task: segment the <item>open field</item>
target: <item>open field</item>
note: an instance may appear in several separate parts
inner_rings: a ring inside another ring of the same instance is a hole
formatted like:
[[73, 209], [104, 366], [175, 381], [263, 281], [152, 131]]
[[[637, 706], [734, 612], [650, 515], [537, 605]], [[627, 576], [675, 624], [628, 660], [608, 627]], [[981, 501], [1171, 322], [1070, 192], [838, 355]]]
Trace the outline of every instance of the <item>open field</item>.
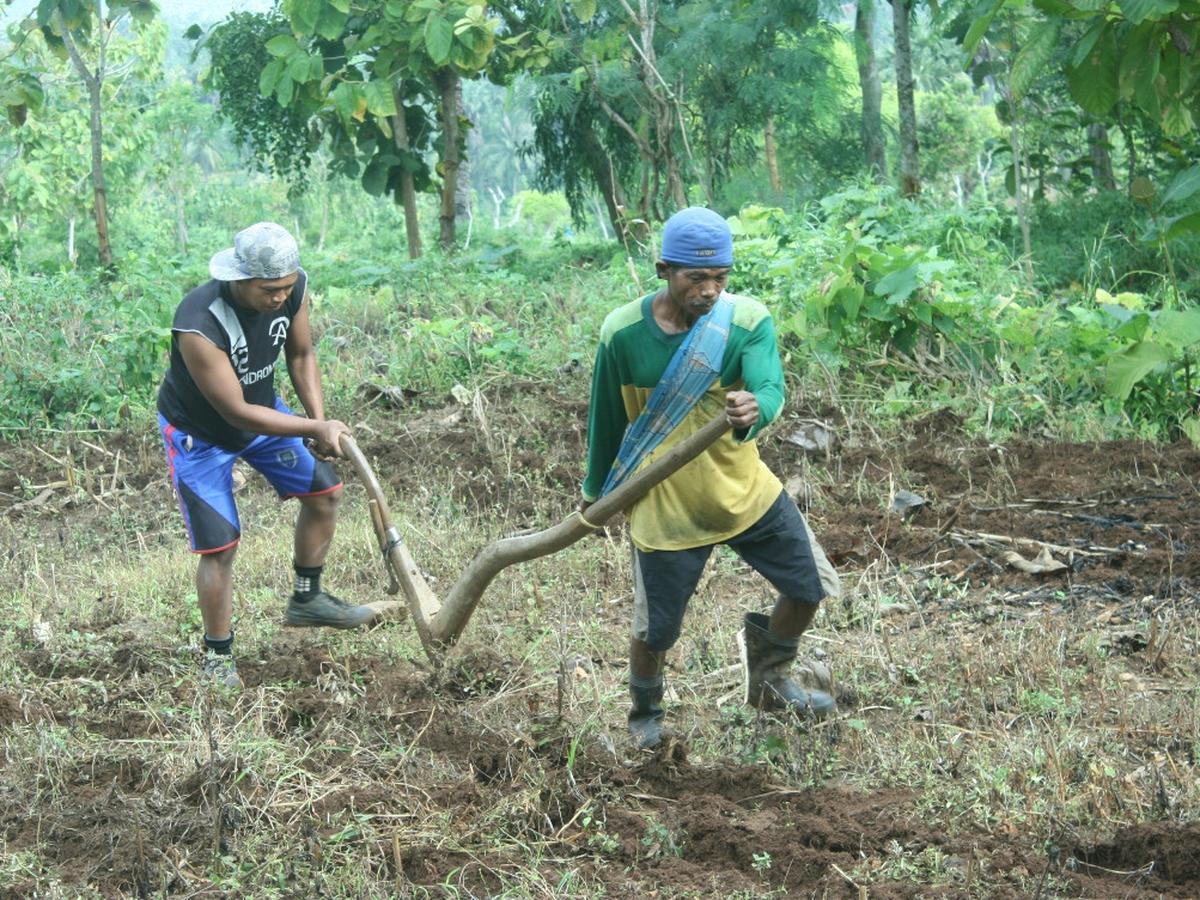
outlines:
[[[246, 534], [237, 566], [237, 650], [246, 689], [238, 696], [211, 695], [194, 684], [199, 630], [188, 555], [153, 432], [65, 435], [54, 445], [3, 447], [0, 489], [0, 897], [156, 896], [1167, 897], [1200, 896], [1199, 680], [1200, 454], [1189, 445], [979, 443], [946, 411], [887, 434], [818, 406], [794, 406], [763, 442], [764, 455], [798, 498], [844, 579], [845, 597], [827, 605], [803, 646], [833, 668], [843, 714], [819, 726], [757, 715], [741, 707], [734, 635], [742, 609], [767, 607], [770, 589], [728, 553], [714, 558], [669, 665], [668, 719], [680, 738], [659, 755], [639, 757], [624, 744], [625, 655], [631, 588], [620, 530], [502, 574], [442, 668], [433, 670], [403, 618], [354, 635], [283, 629], [292, 507], [278, 504], [253, 473], [239, 494]], [[348, 419], [388, 489], [413, 555], [443, 592], [477, 548], [507, 532], [550, 524], [570, 511], [581, 466], [586, 372], [438, 408], [360, 411]], [[359, 486], [351, 484], [325, 582], [354, 600], [382, 599], [384, 579]], [[829, 453], [806, 454], [786, 438], [818, 416], [841, 438]], [[888, 509], [901, 488], [928, 501], [904, 517]], [[1056, 571], [1024, 572], [1008, 553], [1025, 560], [1065, 564]]]

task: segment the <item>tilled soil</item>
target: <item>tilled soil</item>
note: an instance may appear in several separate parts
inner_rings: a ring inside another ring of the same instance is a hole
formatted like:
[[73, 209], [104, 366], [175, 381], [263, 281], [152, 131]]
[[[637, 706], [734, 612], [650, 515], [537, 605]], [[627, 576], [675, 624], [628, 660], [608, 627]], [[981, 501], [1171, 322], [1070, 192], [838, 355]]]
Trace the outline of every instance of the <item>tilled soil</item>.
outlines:
[[[264, 771], [235, 737], [240, 708], [209, 705], [186, 676], [195, 661], [164, 641], [130, 640], [128, 622], [79, 623], [98, 636], [88, 656], [66, 656], [32, 645], [18, 661], [27, 675], [19, 692], [0, 687], [0, 742], [31, 726], [99, 737], [88, 763], [49, 767], [55, 783], [41, 786], [0, 776], [0, 857], [36, 848], [61, 882], [112, 896], [203, 895], [210, 887], [213, 858], [233, 858], [265, 827], [280, 836], [277, 851], [311, 863], [347, 844], [360, 856], [365, 879], [396, 892], [492, 896], [531, 866], [550, 884], [572, 872], [618, 896], [864, 896], [850, 872], [872, 872], [869, 897], [962, 897], [965, 883], [987, 883], [992, 897], [1063, 896], [1148, 898], [1200, 896], [1200, 826], [1170, 821], [1136, 823], [1047, 853], [1025, 837], [932, 818], [915, 793], [898, 788], [867, 795], [833, 783], [801, 790], [779, 783], [765, 766], [689, 762], [686, 745], [672, 743], [656, 755], [630, 755], [603, 734], [586, 733], [533, 700], [514, 718], [510, 693], [535, 677], [513, 661], [469, 645], [442, 671], [367, 655], [340, 656], [288, 634], [238, 664], [245, 683], [273, 700], [262, 721], [264, 733], [298, 751], [290, 779]], [[1189, 445], [1155, 446], [1129, 442], [1077, 445], [1014, 441], [990, 446], [964, 439], [954, 417], [942, 413], [914, 425], [909, 442], [894, 447], [848, 446], [811, 458], [788, 442], [786, 422], [762, 446], [767, 461], [800, 497], [816, 496], [811, 519], [831, 559], [847, 573], [905, 566], [968, 589], [964, 599], [932, 599], [919, 610], [927, 629], [943, 615], [995, 616], [997, 611], [1051, 606], [1105, 622], [1136, 653], [1147, 639], [1125, 627], [1168, 603], [1193, 610], [1200, 593], [1200, 453]], [[494, 408], [486, 431], [468, 412], [452, 407], [415, 416], [395, 434], [359, 438], [395, 497], [415, 496], [439, 467], [467, 508], [504, 511], [513, 528], [540, 523], [570, 507], [582, 456], [583, 406], [559, 397], [533, 428]], [[0, 512], [21, 532], [49, 540], [65, 520], [99, 515], [96, 507], [60, 486], [61, 470], [27, 448], [7, 447], [4, 458], [28, 463], [0, 472]], [[145, 439], [125, 438], [125, 470], [109, 484], [97, 475], [94, 493], [120, 493], [126, 508], [159, 505], [167, 495]], [[196, 749], [188, 766], [169, 766], [146, 749], [191, 731]], [[271, 874], [285, 896], [316, 896], [324, 888], [285, 869]], [[395, 821], [390, 839], [347, 829], [346, 812]], [[942, 880], [933, 886], [904, 871], [904, 863], [937, 856]], [[75, 465], [83, 472], [111, 470], [112, 458], [77, 446]], [[899, 488], [918, 494], [926, 502], [903, 515], [890, 508]], [[1027, 562], [1060, 563], [1053, 571], [1029, 572], [1013, 564], [1013, 551]], [[7, 895], [29, 896], [46, 885], [32, 874]], [[508, 838], [491, 849], [484, 836], [498, 831]]]

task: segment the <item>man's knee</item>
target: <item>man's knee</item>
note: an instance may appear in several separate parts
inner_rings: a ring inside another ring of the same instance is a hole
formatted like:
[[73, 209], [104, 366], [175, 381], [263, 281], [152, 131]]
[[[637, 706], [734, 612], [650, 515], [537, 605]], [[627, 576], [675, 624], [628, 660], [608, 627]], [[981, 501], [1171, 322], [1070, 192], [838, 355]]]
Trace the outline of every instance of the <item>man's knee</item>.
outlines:
[[676, 619], [654, 621], [653, 617], [643, 629], [635, 628], [634, 637], [641, 641], [652, 651], [656, 653], [664, 653], [672, 648], [679, 639], [682, 629], [682, 616]]
[[338, 486], [335, 490], [324, 493], [300, 497], [298, 498], [303, 506], [314, 513], [326, 516], [331, 516], [335, 515], [342, 499], [343, 493], [342, 487]]
[[232, 567], [238, 548], [238, 544], [233, 545], [213, 552], [201, 554], [199, 558], [199, 566], [202, 571], [206, 569], [228, 569]]

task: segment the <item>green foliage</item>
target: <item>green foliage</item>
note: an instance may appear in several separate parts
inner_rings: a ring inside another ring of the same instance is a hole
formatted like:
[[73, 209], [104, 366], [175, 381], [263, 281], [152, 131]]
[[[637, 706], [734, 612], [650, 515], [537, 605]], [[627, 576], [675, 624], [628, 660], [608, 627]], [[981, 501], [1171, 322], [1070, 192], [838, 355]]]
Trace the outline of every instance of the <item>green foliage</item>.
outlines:
[[168, 324], [175, 299], [156, 292], [140, 296], [76, 274], [13, 280], [0, 268], [0, 381], [7, 401], [0, 410], [0, 432], [27, 427], [113, 425], [130, 415], [132, 409], [143, 413], [162, 374], [164, 354], [170, 335]]
[[[1057, 203], [1036, 204], [1031, 225], [1034, 251], [1033, 260], [1038, 283], [1048, 290], [1072, 289], [1090, 293], [1101, 286], [1148, 292], [1163, 288], [1166, 275], [1161, 248], [1155, 239], [1147, 241], [1152, 223], [1144, 209], [1121, 193], [1105, 192], [1077, 197], [1063, 197]], [[1184, 235], [1171, 243], [1183, 293], [1200, 297], [1200, 238]], [[1005, 230], [1005, 242], [1013, 241], [1012, 232]]]
[[739, 218], [739, 233], [749, 237], [750, 267], [762, 267], [768, 278], [761, 288], [780, 295], [782, 308], [777, 326], [784, 340], [802, 340], [835, 365], [843, 362], [851, 348], [891, 345], [908, 354], [922, 342], [946, 340], [966, 354], [973, 343], [986, 340], [987, 303], [979, 297], [979, 283], [971, 276], [968, 253], [998, 253], [970, 234], [983, 218], [967, 214], [938, 217], [898, 199], [891, 189], [857, 188], [829, 196], [820, 204], [826, 227], [814, 230], [807, 219], [789, 219], [777, 210], [747, 209]]
[[[912, 360], [931, 359], [989, 384], [995, 404], [988, 421], [1024, 427], [1053, 415], [1053, 409], [1092, 407], [1100, 417], [1126, 416], [1161, 435], [1189, 433], [1196, 428], [1197, 383], [1192, 372], [1200, 328], [1200, 309], [1156, 309], [1163, 295], [1122, 294], [1115, 300], [1102, 290], [1082, 299], [1078, 284], [1064, 296], [1022, 297], [1002, 244], [1006, 219], [987, 206], [948, 211], [899, 200], [892, 190], [868, 186], [833, 194], [803, 216], [789, 216], [778, 209], [746, 208], [735, 222], [737, 249], [736, 289], [771, 299], [782, 347], [798, 361], [815, 355], [826, 368], [860, 372], [868, 362], [875, 380], [892, 380], [887, 396], [902, 396], [907, 410], [936, 390], [961, 391], [961, 384], [913, 381]], [[1171, 192], [1177, 199], [1187, 185]]]
[[[1200, 31], [1196, 24], [1194, 5], [1170, 0], [1133, 0], [1112, 4], [1083, 0], [1042, 0], [1035, 4], [1037, 19], [1029, 38], [1013, 62], [1012, 85], [1014, 96], [1021, 97], [1038, 74], [1050, 63], [1061, 30], [1073, 40], [1068, 54], [1060, 63], [1075, 102], [1085, 111], [1102, 119], [1110, 116], [1118, 102], [1132, 105], [1153, 120], [1169, 138], [1179, 138], [1194, 132], [1200, 112], [1200, 64], [1194, 51]], [[979, 0], [967, 18], [973, 20], [962, 41], [968, 58], [974, 58], [986, 33], [996, 30], [994, 20], [1001, 9], [1028, 10], [1002, 0]]]
[[205, 84], [217, 91], [221, 98], [221, 116], [232, 125], [237, 140], [251, 151], [255, 159], [268, 163], [276, 173], [293, 181], [301, 181], [310, 161], [313, 149], [306, 110], [278, 103], [260, 89], [263, 73], [262, 50], [273, 42], [285, 39], [295, 43], [288, 30], [288, 21], [281, 16], [233, 12], [227, 20], [209, 34], [203, 44], [212, 59]]

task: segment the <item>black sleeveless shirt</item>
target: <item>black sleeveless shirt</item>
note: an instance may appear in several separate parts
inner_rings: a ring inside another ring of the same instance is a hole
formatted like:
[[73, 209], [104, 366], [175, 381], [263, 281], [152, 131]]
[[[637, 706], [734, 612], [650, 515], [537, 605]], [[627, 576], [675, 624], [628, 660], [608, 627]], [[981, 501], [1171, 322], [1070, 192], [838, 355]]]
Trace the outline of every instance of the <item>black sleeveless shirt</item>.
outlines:
[[307, 277], [301, 269], [296, 284], [281, 308], [273, 313], [260, 313], [242, 309], [234, 301], [230, 291], [230, 283], [212, 280], [188, 293], [177, 308], [172, 327], [170, 364], [158, 393], [158, 410], [171, 424], [192, 436], [232, 451], [244, 449], [258, 435], [237, 428], [228, 423], [206, 399], [189, 372], [179, 347], [179, 333], [198, 333], [225, 352], [241, 384], [245, 402], [273, 408], [276, 398], [274, 379], [275, 367], [293, 319], [302, 307]]

